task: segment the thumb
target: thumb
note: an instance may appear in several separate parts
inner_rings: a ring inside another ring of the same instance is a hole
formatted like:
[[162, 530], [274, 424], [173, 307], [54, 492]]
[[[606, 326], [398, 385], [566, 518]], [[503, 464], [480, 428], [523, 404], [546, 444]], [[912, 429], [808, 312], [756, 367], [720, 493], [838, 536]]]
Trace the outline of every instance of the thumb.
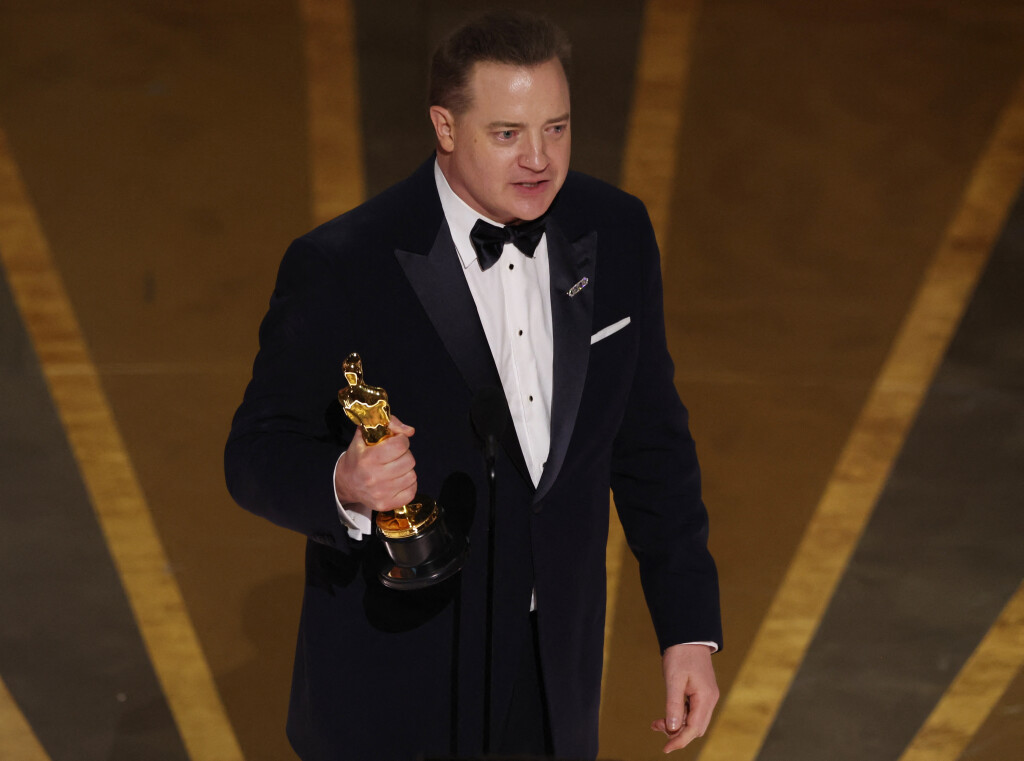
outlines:
[[678, 731], [684, 724], [688, 712], [685, 691], [687, 680], [676, 677], [670, 677], [666, 682], [666, 694], [665, 723], [667, 731], [671, 733]]
[[393, 434], [400, 434], [409, 437], [413, 436], [415, 432], [415, 428], [402, 422], [396, 415], [392, 414], [390, 418], [389, 425], [390, 432]]

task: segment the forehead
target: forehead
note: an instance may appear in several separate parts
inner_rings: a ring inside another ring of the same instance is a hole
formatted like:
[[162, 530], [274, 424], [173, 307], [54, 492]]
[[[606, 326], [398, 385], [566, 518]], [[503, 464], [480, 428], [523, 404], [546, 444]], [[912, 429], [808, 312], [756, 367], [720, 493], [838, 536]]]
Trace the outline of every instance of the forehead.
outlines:
[[[485, 61], [475, 63], [468, 81], [471, 99], [468, 113], [508, 110], [538, 112], [551, 111], [548, 117], [568, 111], [569, 95], [568, 82], [560, 62], [556, 58], [534, 66], [521, 66]], [[496, 117], [501, 114], [489, 114]]]

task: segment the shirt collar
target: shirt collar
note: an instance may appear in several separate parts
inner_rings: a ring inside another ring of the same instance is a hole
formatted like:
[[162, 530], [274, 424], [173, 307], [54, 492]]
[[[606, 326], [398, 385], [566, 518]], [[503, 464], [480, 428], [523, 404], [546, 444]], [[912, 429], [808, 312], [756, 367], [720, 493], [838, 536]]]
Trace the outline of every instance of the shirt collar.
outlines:
[[470, 240], [470, 233], [477, 220], [481, 219], [500, 228], [505, 226], [478, 213], [462, 200], [451, 188], [435, 157], [434, 176], [443, 212], [450, 230], [460, 261], [464, 269], [477, 261], [477, 254]]

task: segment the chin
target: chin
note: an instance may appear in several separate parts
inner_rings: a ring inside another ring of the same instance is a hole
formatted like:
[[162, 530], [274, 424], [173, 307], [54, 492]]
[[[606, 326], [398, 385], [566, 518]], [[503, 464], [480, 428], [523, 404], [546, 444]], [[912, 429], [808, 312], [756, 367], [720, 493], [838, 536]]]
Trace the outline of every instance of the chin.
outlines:
[[535, 219], [547, 212], [555, 196], [548, 197], [544, 197], [535, 199], [527, 204], [519, 203], [512, 211], [516, 219], [524, 221], [529, 221]]

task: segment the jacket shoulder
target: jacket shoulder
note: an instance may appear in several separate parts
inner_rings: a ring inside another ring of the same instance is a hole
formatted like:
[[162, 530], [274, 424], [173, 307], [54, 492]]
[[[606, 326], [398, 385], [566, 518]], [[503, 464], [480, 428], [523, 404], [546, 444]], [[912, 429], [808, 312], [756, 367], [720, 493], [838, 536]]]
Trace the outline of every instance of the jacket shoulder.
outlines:
[[589, 230], [605, 228], [612, 224], [625, 227], [650, 226], [646, 208], [640, 199], [606, 182], [579, 172], [570, 171], [551, 212], [569, 232], [576, 230], [583, 233]]
[[429, 250], [443, 216], [433, 177], [433, 157], [411, 175], [354, 208], [322, 224], [300, 237], [299, 241], [328, 252], [348, 251], [356, 248], [373, 251], [403, 249], [416, 251]]

